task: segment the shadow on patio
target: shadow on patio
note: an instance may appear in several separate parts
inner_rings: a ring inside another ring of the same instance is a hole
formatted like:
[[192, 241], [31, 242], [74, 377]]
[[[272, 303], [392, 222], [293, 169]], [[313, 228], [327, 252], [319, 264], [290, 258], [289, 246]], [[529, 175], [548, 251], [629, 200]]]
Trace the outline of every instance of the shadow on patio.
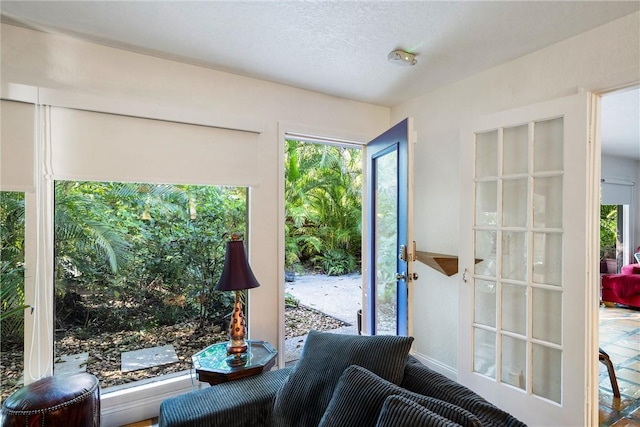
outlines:
[[[296, 275], [294, 282], [286, 282], [285, 292], [293, 296], [302, 305], [319, 311], [329, 316], [337, 319], [349, 325], [327, 331], [330, 332], [358, 335], [357, 313], [362, 307], [362, 275], [354, 274], [339, 276], [333, 276], [308, 274], [308, 275]], [[285, 339], [285, 360], [287, 364], [293, 363], [299, 359], [307, 334]]]

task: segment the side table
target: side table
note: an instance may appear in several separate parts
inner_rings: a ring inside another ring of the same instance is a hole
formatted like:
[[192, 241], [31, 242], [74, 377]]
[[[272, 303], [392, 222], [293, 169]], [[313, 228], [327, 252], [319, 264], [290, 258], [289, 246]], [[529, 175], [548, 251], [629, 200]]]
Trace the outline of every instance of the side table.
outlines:
[[238, 366], [229, 366], [226, 361], [227, 357], [226, 347], [228, 343], [225, 342], [213, 344], [192, 356], [192, 360], [195, 371], [198, 380], [213, 385], [231, 381], [242, 378], [258, 374], [271, 369], [275, 364], [277, 352], [268, 342], [256, 340], [248, 340], [247, 359], [246, 365]]

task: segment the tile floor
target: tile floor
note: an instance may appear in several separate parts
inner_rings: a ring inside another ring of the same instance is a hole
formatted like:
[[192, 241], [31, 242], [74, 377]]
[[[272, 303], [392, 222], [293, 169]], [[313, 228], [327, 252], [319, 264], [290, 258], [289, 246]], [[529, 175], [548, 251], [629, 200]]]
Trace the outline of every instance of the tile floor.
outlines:
[[600, 311], [600, 346], [610, 357], [613, 363], [621, 395], [621, 398], [614, 398], [609, 377], [605, 365], [600, 362], [599, 391], [599, 426], [630, 427], [640, 427], [640, 310], [617, 307], [609, 307], [601, 306]]

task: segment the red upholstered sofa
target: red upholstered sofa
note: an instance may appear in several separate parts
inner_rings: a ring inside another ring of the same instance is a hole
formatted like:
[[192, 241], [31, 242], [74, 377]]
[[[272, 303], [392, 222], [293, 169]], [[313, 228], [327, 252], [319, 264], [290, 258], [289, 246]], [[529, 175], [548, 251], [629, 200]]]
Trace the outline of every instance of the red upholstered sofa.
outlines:
[[640, 264], [631, 264], [622, 267], [622, 274], [602, 275], [602, 302], [616, 303], [638, 308], [640, 308]]

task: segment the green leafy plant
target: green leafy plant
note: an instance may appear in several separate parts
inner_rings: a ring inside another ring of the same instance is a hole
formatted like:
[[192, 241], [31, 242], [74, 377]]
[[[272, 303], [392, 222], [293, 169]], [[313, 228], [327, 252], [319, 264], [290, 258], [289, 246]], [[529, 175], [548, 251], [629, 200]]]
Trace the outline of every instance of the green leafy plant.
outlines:
[[321, 266], [323, 272], [330, 276], [337, 276], [349, 273], [355, 270], [356, 266], [356, 261], [354, 256], [341, 250], [329, 249], [322, 254], [317, 256], [313, 259], [315, 263]]
[[24, 194], [15, 192], [0, 192], [0, 252], [1, 256], [0, 265], [0, 340], [3, 344], [10, 343], [20, 347], [23, 341], [24, 319], [24, 310], [29, 307], [25, 302], [24, 283]]
[[[231, 231], [244, 233], [246, 225], [246, 192], [245, 188], [153, 184], [78, 182], [56, 182], [56, 287], [58, 328], [65, 329], [71, 326], [90, 327], [100, 331], [144, 328], [172, 324], [197, 318], [202, 326], [205, 322], [221, 323], [233, 307], [233, 295], [214, 291], [224, 261], [225, 243]], [[80, 298], [88, 294], [92, 298]]]
[[600, 205], [600, 249], [601, 259], [616, 259], [617, 230], [617, 205]]
[[285, 307], [295, 308], [298, 307], [299, 303], [298, 299], [297, 299], [292, 295], [289, 293], [285, 293]]
[[299, 270], [304, 266], [330, 274], [341, 274], [354, 272], [358, 269], [361, 249], [361, 150], [288, 140], [286, 145], [285, 174], [286, 217], [285, 224], [285, 267], [290, 270]]
[[24, 323], [23, 313], [25, 309], [29, 308], [29, 305], [25, 304], [24, 287], [24, 275], [22, 267], [14, 267], [9, 262], [3, 261], [0, 264], [0, 280], [2, 284], [0, 287], [0, 326], [2, 330], [2, 340], [7, 340], [13, 342], [22, 342], [23, 337]]

